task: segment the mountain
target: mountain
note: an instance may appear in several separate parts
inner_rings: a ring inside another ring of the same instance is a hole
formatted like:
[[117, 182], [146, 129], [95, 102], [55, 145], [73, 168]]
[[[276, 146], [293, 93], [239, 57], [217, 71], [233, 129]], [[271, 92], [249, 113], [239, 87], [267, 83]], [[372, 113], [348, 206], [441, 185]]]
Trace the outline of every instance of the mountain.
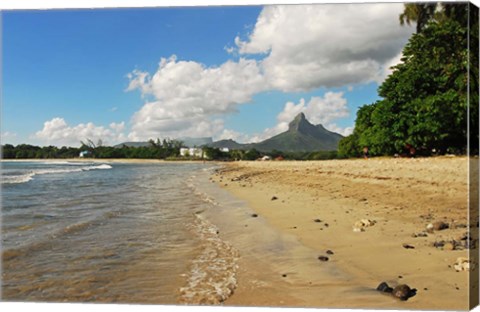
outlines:
[[[183, 146], [188, 147], [197, 147], [210, 144], [214, 143], [211, 137], [204, 137], [194, 138], [188, 137], [184, 137], [176, 140], [181, 141], [183, 142]], [[121, 143], [114, 146], [116, 148], [120, 148], [124, 146], [131, 147], [147, 147], [151, 145], [149, 142], [123, 142], [125, 143]]]
[[187, 137], [182, 137], [184, 138], [179, 138], [178, 140], [183, 142], [183, 145], [186, 147], [198, 147], [203, 145], [207, 145], [213, 143], [213, 141], [212, 137], [201, 137], [197, 138]]
[[238, 143], [235, 141], [231, 139], [226, 139], [228, 140], [222, 140], [214, 142], [210, 144], [208, 144], [209, 147], [220, 148], [236, 149], [237, 150], [247, 149], [253, 145], [251, 144], [244, 144]]
[[260, 151], [265, 152], [276, 150], [287, 152], [299, 152], [326, 151], [337, 150], [339, 141], [344, 137], [337, 133], [325, 129], [321, 124], [314, 126], [306, 119], [304, 114], [300, 113], [290, 122], [288, 130], [273, 137], [258, 143], [250, 144], [240, 144], [232, 140], [218, 141], [208, 145], [214, 147], [228, 147], [232, 149], [247, 149], [254, 148]]
[[112, 146], [115, 148], [122, 148], [123, 146], [130, 147], [145, 147], [150, 146], [150, 143], [148, 142], [125, 142]]

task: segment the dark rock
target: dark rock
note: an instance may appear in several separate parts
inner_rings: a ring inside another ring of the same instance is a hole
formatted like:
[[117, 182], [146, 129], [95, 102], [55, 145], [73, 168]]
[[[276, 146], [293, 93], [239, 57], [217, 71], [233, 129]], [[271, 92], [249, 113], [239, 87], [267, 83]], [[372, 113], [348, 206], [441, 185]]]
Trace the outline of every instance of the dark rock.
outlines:
[[250, 216], [255, 218], [258, 217], [258, 214], [255, 214], [255, 213]]
[[327, 223], [324, 224], [325, 227], [329, 227], [329, 224]]
[[329, 258], [325, 256], [320, 256], [317, 258], [321, 261], [325, 262], [329, 260]]
[[313, 221], [319, 223], [323, 221], [320, 219], [313, 219], [315, 220]]
[[287, 274], [282, 274], [282, 277], [287, 277]]
[[437, 221], [433, 223], [433, 230], [438, 231], [442, 230], [450, 228], [448, 227], [450, 226], [446, 223], [442, 221]]
[[404, 301], [408, 300], [411, 297], [415, 296], [417, 290], [415, 289], [411, 289], [408, 285], [404, 284], [402, 284], [395, 287], [392, 292], [392, 296], [401, 300]]
[[274, 195], [271, 199], [273, 202], [273, 200], [277, 200], [279, 198], [275, 196]]
[[335, 253], [331, 250], [327, 250], [326, 253], [330, 255], [333, 255]]
[[445, 241], [441, 240], [443, 241], [438, 241], [434, 242], [433, 246], [437, 248], [440, 248], [444, 246], [445, 245]]
[[411, 245], [404, 243], [402, 246], [406, 249], [414, 249], [415, 247]]
[[393, 290], [393, 288], [389, 287], [387, 283], [385, 282], [383, 282], [379, 284], [376, 289], [377, 290], [381, 292], [391, 293]]

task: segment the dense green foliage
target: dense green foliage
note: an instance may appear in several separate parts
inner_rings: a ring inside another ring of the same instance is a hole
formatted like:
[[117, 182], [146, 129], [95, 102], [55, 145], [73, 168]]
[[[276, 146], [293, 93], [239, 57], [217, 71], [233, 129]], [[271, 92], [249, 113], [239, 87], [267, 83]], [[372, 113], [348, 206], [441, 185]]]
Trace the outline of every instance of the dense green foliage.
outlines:
[[[41, 147], [23, 144], [15, 146], [8, 144], [2, 146], [2, 158], [7, 159], [51, 159], [58, 158], [62, 159], [79, 157], [80, 152], [85, 151], [91, 152], [85, 158], [100, 158], [105, 159], [109, 158], [130, 159], [169, 159], [182, 160], [197, 159], [194, 157], [179, 157], [180, 142], [171, 142], [166, 144], [153, 144], [149, 146], [130, 147], [128, 146], [119, 147], [103, 146], [94, 146], [84, 145], [80, 148], [68, 147], [58, 148], [54, 146]], [[269, 152], [263, 153], [255, 149], [243, 150], [231, 150], [228, 152], [223, 152], [218, 148], [208, 147], [204, 147], [205, 157], [210, 160], [230, 161], [239, 160], [256, 160], [264, 156], [269, 156], [273, 159], [300, 160], [314, 160], [333, 159], [338, 158], [337, 151], [298, 152], [284, 152], [276, 150]]]
[[155, 141], [150, 141], [150, 146], [134, 147], [123, 146], [119, 147], [103, 146], [101, 144], [94, 144], [89, 140], [85, 143], [82, 142], [81, 148], [67, 147], [58, 148], [54, 146], [40, 147], [31, 145], [23, 144], [15, 146], [8, 144], [2, 146], [2, 158], [7, 159], [40, 159], [63, 158], [74, 158], [79, 157], [81, 151], [89, 151], [86, 157], [97, 158], [113, 158], [162, 159], [175, 158], [179, 156], [179, 152], [182, 142], [173, 140]]
[[[393, 72], [380, 86], [378, 92], [383, 99], [372, 104], [361, 107], [358, 112], [353, 134], [341, 140], [339, 146], [339, 156], [358, 156], [364, 147], [368, 147], [370, 155], [389, 155], [406, 153], [410, 146], [414, 147], [417, 153], [429, 154], [433, 152], [438, 153], [465, 153], [467, 147], [468, 65], [471, 61], [470, 70], [471, 83], [478, 89], [478, 54], [474, 55], [468, 53], [468, 4], [458, 4], [452, 7], [447, 5], [442, 12], [436, 14], [422, 27], [420, 32], [413, 34], [403, 51], [402, 63], [393, 67]], [[478, 120], [478, 90], [471, 98], [470, 116], [472, 120]], [[478, 9], [470, 15], [474, 25], [476, 25], [477, 47], [478, 52]], [[476, 105], [472, 100], [476, 99]], [[478, 127], [478, 122], [474, 126]]]

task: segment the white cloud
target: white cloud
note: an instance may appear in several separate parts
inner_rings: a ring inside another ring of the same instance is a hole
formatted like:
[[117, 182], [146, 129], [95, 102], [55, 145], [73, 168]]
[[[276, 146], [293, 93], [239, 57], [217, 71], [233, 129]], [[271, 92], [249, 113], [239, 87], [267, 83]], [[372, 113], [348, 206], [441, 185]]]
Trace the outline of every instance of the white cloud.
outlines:
[[12, 143], [10, 142], [16, 140], [17, 136], [17, 134], [13, 132], [5, 131], [7, 132], [2, 132], [0, 138], [1, 144]]
[[126, 138], [123, 132], [125, 126], [124, 122], [118, 123], [111, 123], [108, 128], [101, 126], [96, 126], [90, 122], [85, 124], [81, 123], [75, 126], [69, 126], [63, 118], [56, 117], [44, 123], [43, 129], [35, 133], [33, 137], [48, 145], [67, 146], [79, 146], [81, 141], [92, 140], [95, 144], [98, 140], [102, 140], [104, 144], [113, 144], [118, 143], [126, 139]]
[[148, 73], [135, 71], [129, 75], [130, 83], [127, 90], [139, 89], [144, 97], [153, 97], [153, 101], [146, 103], [132, 118], [132, 130], [130, 137], [136, 139], [147, 139], [151, 137], [178, 136], [206, 136], [219, 130], [220, 126], [219, 122], [211, 122], [212, 115], [219, 115], [235, 111], [238, 104], [250, 102], [252, 95], [264, 90], [265, 83], [256, 61], [241, 58], [238, 62], [229, 61], [218, 67], [209, 67], [193, 61], [177, 61], [177, 57], [173, 56], [167, 59], [162, 57], [158, 69], [152, 76]]
[[[136, 70], [128, 75], [129, 81], [127, 91], [138, 90], [147, 103], [132, 116], [129, 140], [145, 140], [158, 137], [211, 136], [223, 138], [243, 136], [225, 128], [221, 119], [223, 115], [236, 111], [239, 105], [251, 101], [252, 96], [263, 91], [276, 90], [291, 92], [310, 90], [322, 87], [349, 86], [375, 81], [380, 83], [389, 72], [388, 67], [400, 57], [401, 51], [415, 27], [399, 26], [398, 15], [404, 10], [401, 3], [379, 3], [357, 4], [289, 5], [265, 6], [252, 29], [248, 29], [248, 35], [243, 39], [237, 36], [234, 40], [234, 46], [224, 46], [225, 51], [235, 56], [243, 56], [237, 61], [228, 61], [218, 66], [209, 67], [194, 61], [180, 60], [174, 55], [168, 58], [161, 58], [158, 69], [153, 73]], [[313, 97], [309, 103], [290, 104], [278, 117], [278, 124], [261, 134], [254, 135], [251, 139], [260, 140], [266, 136], [284, 131], [295, 112], [303, 109], [312, 122], [335, 127], [331, 120], [345, 116], [346, 112], [337, 98], [330, 99]], [[349, 129], [339, 129], [345, 132]], [[329, 93], [334, 97], [336, 93]]]
[[267, 55], [260, 64], [270, 86], [287, 92], [314, 89], [322, 86], [326, 87], [341, 86], [352, 83], [356, 84], [382, 80], [388, 62], [398, 54], [414, 30], [413, 27], [400, 27], [397, 16], [403, 11], [403, 3], [367, 4], [356, 4], [343, 4], [267, 6], [263, 9], [250, 36], [244, 42], [238, 37], [234, 40], [241, 55], [263, 53]]

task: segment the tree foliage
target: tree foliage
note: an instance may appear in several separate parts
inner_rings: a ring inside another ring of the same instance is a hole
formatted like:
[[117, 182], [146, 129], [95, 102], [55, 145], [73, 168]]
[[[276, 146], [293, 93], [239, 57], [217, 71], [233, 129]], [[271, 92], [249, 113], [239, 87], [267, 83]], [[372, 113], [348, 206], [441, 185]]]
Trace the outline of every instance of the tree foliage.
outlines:
[[[465, 153], [467, 145], [468, 76], [478, 90], [478, 53], [474, 55], [468, 53], [468, 4], [447, 5], [442, 6], [442, 11], [434, 13], [422, 27], [420, 32], [413, 34], [403, 50], [402, 63], [394, 66], [392, 74], [380, 85], [378, 92], [383, 99], [375, 103], [361, 107], [358, 112], [353, 134], [340, 142], [339, 153], [346, 156], [357, 156], [364, 146], [368, 146], [371, 155], [390, 155], [404, 152], [407, 146], [412, 146], [425, 153], [435, 150], [441, 153], [452, 152]], [[476, 27], [476, 38], [478, 47], [478, 11], [472, 13], [470, 19]], [[471, 105], [470, 116], [478, 120], [478, 105]]]

